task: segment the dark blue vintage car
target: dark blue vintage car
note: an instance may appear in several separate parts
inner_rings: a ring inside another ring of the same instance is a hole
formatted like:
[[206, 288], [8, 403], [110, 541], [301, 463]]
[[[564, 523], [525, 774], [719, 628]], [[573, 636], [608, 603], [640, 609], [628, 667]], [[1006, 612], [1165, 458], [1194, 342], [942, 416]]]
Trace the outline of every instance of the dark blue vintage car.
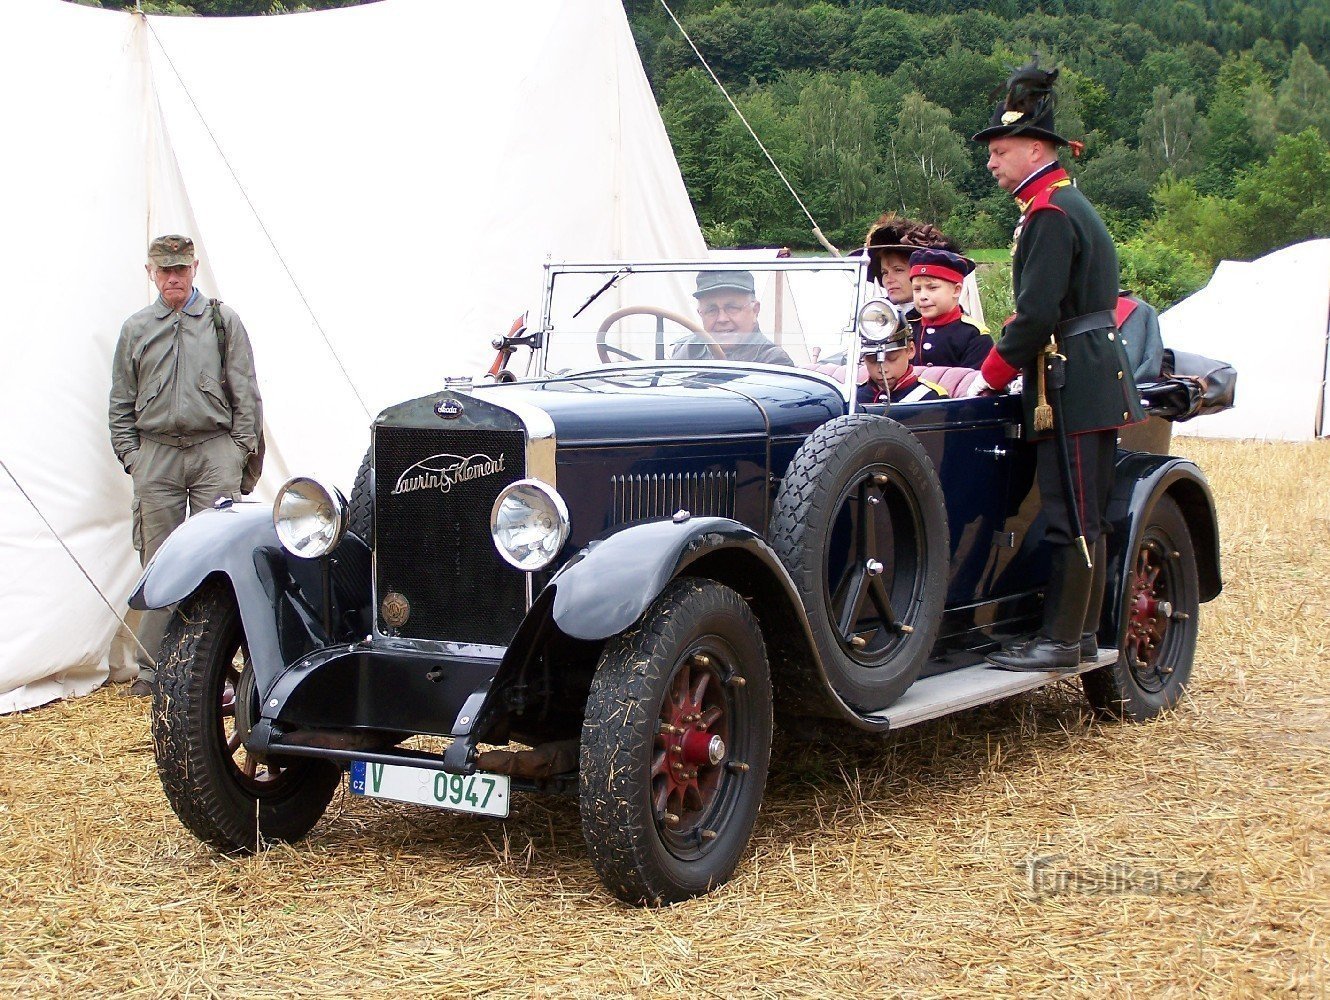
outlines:
[[[854, 401], [861, 345], [887, 335], [895, 315], [867, 293], [860, 260], [809, 259], [677, 264], [549, 265], [539, 320], [495, 343], [501, 359], [483, 385], [466, 380], [383, 411], [350, 499], [315, 479], [292, 479], [273, 506], [228, 503], [186, 522], [149, 566], [132, 600], [136, 608], [178, 605], [163, 644], [152, 722], [159, 771], [172, 808], [199, 839], [229, 853], [307, 834], [348, 769], [352, 792], [502, 818], [518, 790], [577, 794], [591, 859], [610, 892], [635, 904], [685, 900], [727, 880], [746, 851], [764, 790], [773, 725], [886, 731], [1038, 687], [1068, 675], [1007, 673], [984, 665], [983, 653], [1038, 626], [1049, 564], [1031, 446], [1021, 439], [1019, 398], [1003, 395], [863, 407]], [[1111, 509], [1110, 567], [1096, 658], [1081, 664], [1084, 692], [1099, 713], [1144, 720], [1176, 704], [1191, 672], [1200, 604], [1220, 593], [1219, 541], [1208, 485], [1192, 462], [1167, 455], [1168, 425], [1155, 417], [1125, 437]], [[970, 373], [946, 369], [925, 374], [958, 388]]]

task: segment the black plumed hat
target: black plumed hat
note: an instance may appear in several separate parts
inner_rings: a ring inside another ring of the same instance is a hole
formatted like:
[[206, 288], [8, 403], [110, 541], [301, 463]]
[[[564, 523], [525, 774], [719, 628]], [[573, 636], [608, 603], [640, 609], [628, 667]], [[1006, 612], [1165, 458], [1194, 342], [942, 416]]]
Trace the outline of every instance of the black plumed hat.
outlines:
[[1039, 67], [1037, 54], [1027, 65], [1016, 70], [1004, 84], [1005, 96], [997, 105], [988, 126], [971, 137], [975, 142], [986, 142], [995, 138], [1014, 136], [1047, 140], [1059, 146], [1073, 146], [1077, 145], [1058, 134], [1054, 123], [1055, 96], [1054, 85], [1058, 75], [1058, 69], [1044, 70]]

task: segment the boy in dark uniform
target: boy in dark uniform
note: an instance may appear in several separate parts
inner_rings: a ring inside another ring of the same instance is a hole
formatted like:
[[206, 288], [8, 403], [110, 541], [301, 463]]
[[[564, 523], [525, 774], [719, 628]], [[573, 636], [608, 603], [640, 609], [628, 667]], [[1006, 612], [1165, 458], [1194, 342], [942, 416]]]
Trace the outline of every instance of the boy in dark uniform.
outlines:
[[888, 401], [894, 404], [946, 398], [949, 394], [942, 386], [919, 378], [917, 370], [912, 362], [918, 350], [910, 326], [903, 321], [896, 331], [882, 342], [862, 341], [862, 358], [868, 377], [857, 386], [857, 401], [863, 405]]
[[[1053, 116], [1056, 70], [1044, 71], [1033, 62], [1008, 79], [1006, 100], [997, 107], [989, 126], [972, 138], [989, 146], [988, 169], [1000, 186], [1015, 197], [1022, 212], [1012, 253], [1015, 308], [966, 395], [1004, 387], [1022, 373], [1026, 435], [1037, 442], [1037, 477], [1052, 550], [1052, 570], [1045, 596], [1043, 625], [1038, 634], [987, 659], [1003, 669], [1036, 671], [1073, 669], [1083, 660], [1094, 658], [1107, 558], [1103, 516], [1113, 482], [1117, 429], [1145, 418], [1114, 320], [1120, 279], [1115, 248], [1104, 224], [1058, 163], [1058, 147], [1073, 145], [1056, 133]], [[1055, 374], [1065, 357], [1060, 413], [1051, 410], [1045, 378]], [[1069, 506], [1076, 505], [1093, 569], [1074, 534]], [[1066, 484], [1058, 463], [1063, 440], [1072, 471]]]
[[993, 341], [964, 316], [959, 302], [965, 277], [975, 269], [974, 261], [944, 249], [921, 249], [911, 253], [909, 274], [915, 311], [920, 318], [912, 323], [918, 348], [917, 357], [923, 365], [979, 368], [993, 346]]

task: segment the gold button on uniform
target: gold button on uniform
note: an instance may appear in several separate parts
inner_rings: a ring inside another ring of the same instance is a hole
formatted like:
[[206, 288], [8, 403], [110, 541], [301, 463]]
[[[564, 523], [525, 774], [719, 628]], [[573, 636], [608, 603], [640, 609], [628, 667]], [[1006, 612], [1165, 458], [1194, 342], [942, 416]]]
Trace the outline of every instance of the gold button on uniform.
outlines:
[[1119, 380], [1123, 379], [1124, 375], [1125, 374], [1121, 371], [1117, 371], [1117, 377]]
[[1129, 414], [1128, 412], [1124, 412], [1122, 418], [1126, 422], [1129, 418]]
[[1115, 340], [1115, 334], [1111, 332], [1108, 335], [1108, 339], [1111, 341]]

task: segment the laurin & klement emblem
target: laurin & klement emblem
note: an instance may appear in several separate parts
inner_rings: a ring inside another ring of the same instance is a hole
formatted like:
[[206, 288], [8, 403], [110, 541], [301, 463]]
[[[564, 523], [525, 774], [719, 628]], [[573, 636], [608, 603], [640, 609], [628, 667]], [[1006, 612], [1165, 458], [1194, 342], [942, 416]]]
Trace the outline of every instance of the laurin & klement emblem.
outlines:
[[435, 489], [448, 494], [454, 485], [470, 482], [503, 471], [505, 458], [502, 454], [496, 459], [482, 453], [464, 456], [449, 454], [440, 454], [418, 461], [403, 472], [392, 490], [393, 496], [426, 489]]

